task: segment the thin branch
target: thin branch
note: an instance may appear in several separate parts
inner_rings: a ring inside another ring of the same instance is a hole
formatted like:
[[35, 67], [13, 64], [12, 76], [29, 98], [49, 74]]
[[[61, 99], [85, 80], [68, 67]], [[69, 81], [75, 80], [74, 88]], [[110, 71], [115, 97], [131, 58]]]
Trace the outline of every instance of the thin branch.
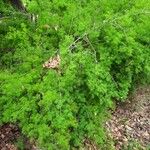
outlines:
[[92, 50], [93, 50], [95, 59], [96, 64], [98, 61], [97, 60], [96, 51], [94, 47], [87, 36], [86, 35], [86, 39], [89, 44], [90, 45]]
[[85, 33], [80, 37], [79, 37], [70, 45], [68, 49], [72, 51], [74, 49], [75, 45], [79, 40], [84, 39], [82, 38], [88, 34], [86, 33]]

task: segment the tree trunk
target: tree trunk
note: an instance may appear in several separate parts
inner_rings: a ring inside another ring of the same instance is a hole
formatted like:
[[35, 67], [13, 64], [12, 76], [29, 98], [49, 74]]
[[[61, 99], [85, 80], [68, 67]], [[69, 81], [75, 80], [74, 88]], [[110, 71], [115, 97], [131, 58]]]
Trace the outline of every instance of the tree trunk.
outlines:
[[24, 6], [22, 1], [20, 0], [9, 0], [13, 7], [14, 7], [23, 12], [26, 12], [26, 10], [25, 6]]

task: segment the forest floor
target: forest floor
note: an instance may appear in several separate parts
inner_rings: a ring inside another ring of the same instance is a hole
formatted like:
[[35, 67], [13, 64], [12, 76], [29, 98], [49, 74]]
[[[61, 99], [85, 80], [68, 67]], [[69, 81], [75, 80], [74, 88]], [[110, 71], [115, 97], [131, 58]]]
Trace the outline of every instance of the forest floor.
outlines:
[[[126, 102], [124, 102], [117, 104], [115, 111], [114, 110], [111, 117], [106, 123], [106, 127], [109, 135], [113, 141], [115, 146], [115, 150], [150, 150], [150, 97], [150, 87], [139, 87], [134, 93]], [[15, 125], [10, 124], [6, 124], [2, 126], [0, 126], [0, 150], [37, 150], [37, 149], [34, 143], [30, 142], [27, 138], [22, 135], [20, 129]], [[90, 147], [92, 146], [86, 146], [88, 150], [96, 150], [95, 146]]]
[[115, 144], [115, 149], [118, 150], [150, 150], [150, 87], [140, 87], [132, 94], [126, 102], [119, 103], [116, 108], [116, 110], [112, 113], [112, 117], [111, 118], [106, 124], [107, 129], [110, 136], [113, 140]]

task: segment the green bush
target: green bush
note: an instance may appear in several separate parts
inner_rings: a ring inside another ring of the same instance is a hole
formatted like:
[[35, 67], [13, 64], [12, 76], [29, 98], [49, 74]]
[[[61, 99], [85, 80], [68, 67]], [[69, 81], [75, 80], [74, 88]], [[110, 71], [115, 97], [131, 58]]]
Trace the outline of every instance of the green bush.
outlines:
[[[126, 100], [129, 90], [139, 79], [149, 77], [150, 73], [150, 57], [149, 40], [150, 35], [149, 0], [138, 0], [134, 1], [124, 0], [120, 1], [116, 0], [100, 0], [83, 0], [79, 1], [65, 0], [55, 0], [51, 1], [47, 0], [40, 1], [32, 0], [31, 2], [26, 0], [28, 13], [24, 14], [5, 6], [5, 3], [0, 2], [4, 9], [4, 13], [11, 11], [15, 12], [13, 17], [9, 15], [8, 19], [1, 18], [0, 23], [1, 40], [0, 47], [1, 58], [0, 63], [1, 68], [0, 73], [0, 123], [13, 122], [19, 124], [23, 131], [28, 137], [36, 139], [41, 147], [48, 149], [71, 149], [80, 147], [84, 139], [89, 138], [102, 146], [106, 139], [106, 136], [103, 128], [103, 124], [108, 115], [108, 111], [113, 105], [113, 100]], [[42, 64], [51, 57], [57, 54], [60, 54], [61, 62], [58, 70], [42, 68]], [[34, 22], [28, 18], [29, 14], [39, 15]]]

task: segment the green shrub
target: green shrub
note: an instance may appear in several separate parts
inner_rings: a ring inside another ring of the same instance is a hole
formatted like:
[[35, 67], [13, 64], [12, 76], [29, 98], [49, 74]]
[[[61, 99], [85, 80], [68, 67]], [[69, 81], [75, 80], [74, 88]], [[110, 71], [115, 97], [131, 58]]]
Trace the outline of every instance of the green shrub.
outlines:
[[[99, 1], [95, 0], [89, 0], [75, 1], [69, 0], [39, 1], [33, 0], [27, 1], [27, 11], [39, 16], [35, 22], [31, 21], [27, 18], [23, 18], [24, 14], [17, 15], [14, 21], [11, 17], [9, 21], [1, 18], [0, 22], [3, 41], [1, 41], [0, 78], [1, 89], [0, 90], [0, 123], [11, 122], [18, 123], [22, 130], [28, 137], [36, 139], [41, 147], [48, 149], [71, 149], [74, 147], [80, 147], [84, 139], [88, 138], [101, 145], [106, 141], [106, 136], [103, 128], [103, 124], [108, 114], [108, 109], [112, 107], [113, 103], [112, 99], [121, 100], [125, 100], [132, 85], [134, 85], [140, 77], [148, 77], [150, 73], [150, 62], [149, 37], [150, 23], [148, 6], [149, 0], [138, 0], [134, 1], [124, 0], [120, 1], [114, 0], [103, 0]], [[61, 62], [58, 70], [42, 68], [42, 64], [57, 53], [61, 56]], [[9, 27], [3, 32], [4, 23]]]

